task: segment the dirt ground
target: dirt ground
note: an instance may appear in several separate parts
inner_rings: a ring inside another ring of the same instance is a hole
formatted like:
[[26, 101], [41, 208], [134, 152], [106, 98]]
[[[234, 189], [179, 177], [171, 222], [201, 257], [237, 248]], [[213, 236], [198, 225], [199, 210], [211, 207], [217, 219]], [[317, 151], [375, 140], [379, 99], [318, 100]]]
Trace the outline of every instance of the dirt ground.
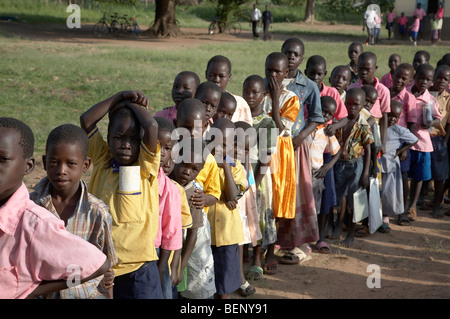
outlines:
[[[450, 217], [446, 216], [440, 219], [433, 218], [430, 214], [430, 210], [419, 210], [419, 218], [409, 226], [398, 226], [395, 219], [391, 218], [391, 232], [386, 234], [377, 232], [365, 238], [357, 238], [351, 248], [345, 248], [339, 245], [339, 241], [328, 240], [333, 252], [329, 254], [321, 254], [313, 250], [310, 260], [297, 265], [288, 265], [278, 264], [278, 273], [274, 275], [264, 275], [263, 279], [251, 283], [258, 289], [255, 294], [246, 298], [259, 299], [394, 299], [450, 299]], [[24, 23], [0, 21], [0, 32], [6, 35], [39, 41], [60, 42], [68, 45], [81, 43], [95, 45], [123, 45], [156, 49], [189, 48], [205, 43], [221, 43], [233, 41], [253, 41], [250, 32], [244, 32], [238, 37], [226, 34], [216, 35], [208, 35], [206, 30], [192, 29], [182, 29], [183, 34], [176, 38], [160, 39], [152, 37], [140, 37], [126, 36], [116, 40], [109, 38], [99, 38], [93, 35], [92, 25], [84, 26], [80, 29], [71, 30], [59, 25], [33, 25]], [[46, 173], [38, 169], [26, 181], [28, 186], [34, 185]], [[337, 27], [319, 23], [317, 27], [324, 31]], [[374, 287], [369, 284], [378, 284], [370, 276], [375, 274], [374, 269], [379, 276], [379, 285]], [[359, 31], [359, 26], [342, 26], [342, 28], [354, 28]], [[450, 205], [444, 204], [443, 210], [447, 212]], [[278, 41], [288, 36], [276, 35]], [[243, 298], [234, 293], [232, 298]], [[251, 264], [245, 263], [245, 269], [249, 268]], [[427, 201], [433, 195], [430, 191]]]

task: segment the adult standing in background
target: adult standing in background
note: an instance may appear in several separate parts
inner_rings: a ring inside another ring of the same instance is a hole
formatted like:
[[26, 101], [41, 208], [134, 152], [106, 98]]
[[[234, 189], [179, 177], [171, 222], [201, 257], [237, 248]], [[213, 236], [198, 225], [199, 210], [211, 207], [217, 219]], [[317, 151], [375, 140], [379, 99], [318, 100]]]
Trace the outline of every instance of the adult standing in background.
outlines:
[[270, 32], [269, 31], [269, 27], [273, 22], [273, 17], [271, 11], [268, 10], [268, 5], [265, 6], [265, 11], [263, 11], [262, 15], [262, 19], [263, 25], [264, 35], [263, 37], [264, 41], [268, 39], [271, 40], [272, 38], [272, 36]]
[[443, 23], [444, 10], [442, 2], [439, 2], [439, 6], [437, 11], [435, 15], [435, 18], [438, 22], [438, 37], [437, 42], [441, 41], [441, 34]]
[[417, 15], [419, 16], [419, 20], [420, 22], [418, 34], [418, 39], [423, 40], [423, 19], [426, 15], [426, 13], [422, 7], [421, 8], [421, 3], [418, 3], [416, 8], [413, 13], [413, 17], [415, 17]]
[[259, 34], [257, 31], [257, 27], [262, 16], [262, 14], [260, 10], [256, 7], [256, 2], [253, 6], [253, 9], [251, 17], [252, 21], [252, 30], [254, 39], [258, 39], [259, 38]]

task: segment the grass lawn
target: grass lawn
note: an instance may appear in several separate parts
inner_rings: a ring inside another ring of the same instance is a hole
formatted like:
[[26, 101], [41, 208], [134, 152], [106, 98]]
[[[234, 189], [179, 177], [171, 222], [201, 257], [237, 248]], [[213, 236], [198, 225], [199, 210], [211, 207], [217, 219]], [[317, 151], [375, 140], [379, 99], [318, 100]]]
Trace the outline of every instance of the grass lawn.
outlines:
[[[282, 42], [278, 41], [267, 42], [255, 41], [215, 45], [205, 45], [192, 49], [168, 50], [151, 50], [142, 48], [112, 47], [87, 44], [70, 44], [36, 41], [0, 36], [0, 52], [2, 59], [0, 66], [0, 116], [8, 116], [18, 118], [29, 124], [36, 136], [36, 156], [40, 157], [44, 150], [47, 135], [56, 126], [65, 123], [79, 124], [79, 115], [95, 103], [108, 97], [119, 91], [133, 89], [142, 91], [150, 97], [152, 110], [156, 111], [172, 104], [171, 95], [171, 87], [174, 78], [179, 71], [188, 70], [196, 72], [203, 82], [207, 60], [214, 55], [221, 54], [229, 57], [232, 63], [232, 78], [228, 90], [241, 95], [243, 79], [252, 74], [264, 75], [264, 60], [269, 53], [280, 50]], [[328, 76], [334, 66], [348, 63], [347, 49], [350, 42], [305, 42], [306, 50], [304, 61], [300, 68], [303, 72], [308, 57], [315, 54], [323, 55], [327, 61]], [[380, 78], [388, 71], [387, 61], [390, 54], [397, 53], [401, 55], [404, 62], [412, 62], [413, 54], [421, 47], [384, 45], [369, 47], [378, 57], [378, 69], [375, 75]], [[431, 64], [435, 65], [439, 58], [448, 51], [447, 47], [423, 47], [431, 53]]]

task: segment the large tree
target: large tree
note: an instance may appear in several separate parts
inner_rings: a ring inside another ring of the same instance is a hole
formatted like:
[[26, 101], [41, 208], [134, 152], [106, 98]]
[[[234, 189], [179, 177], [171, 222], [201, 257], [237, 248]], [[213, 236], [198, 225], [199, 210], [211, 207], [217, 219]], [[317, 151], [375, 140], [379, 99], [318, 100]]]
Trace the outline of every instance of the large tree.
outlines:
[[314, 0], [307, 0], [306, 4], [305, 13], [305, 17], [304, 21], [308, 23], [314, 23], [315, 21], [314, 12], [315, 8], [314, 4]]
[[178, 0], [155, 0], [155, 18], [153, 23], [148, 30], [150, 32], [159, 37], [175, 37], [180, 34], [180, 29], [176, 22], [175, 14], [176, 10], [175, 10]]

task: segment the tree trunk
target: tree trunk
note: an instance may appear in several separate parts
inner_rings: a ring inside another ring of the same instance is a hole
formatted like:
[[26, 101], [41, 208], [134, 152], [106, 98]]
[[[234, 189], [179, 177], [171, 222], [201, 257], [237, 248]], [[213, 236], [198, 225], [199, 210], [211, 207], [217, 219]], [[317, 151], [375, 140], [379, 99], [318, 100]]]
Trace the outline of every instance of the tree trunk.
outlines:
[[155, 19], [153, 25], [147, 30], [150, 32], [159, 37], [175, 37], [180, 34], [180, 30], [176, 22], [175, 14], [176, 0], [156, 0], [155, 3], [156, 6], [155, 11]]
[[315, 22], [314, 13], [314, 0], [307, 0], [305, 12], [305, 20], [303, 20], [307, 23], [313, 23]]

